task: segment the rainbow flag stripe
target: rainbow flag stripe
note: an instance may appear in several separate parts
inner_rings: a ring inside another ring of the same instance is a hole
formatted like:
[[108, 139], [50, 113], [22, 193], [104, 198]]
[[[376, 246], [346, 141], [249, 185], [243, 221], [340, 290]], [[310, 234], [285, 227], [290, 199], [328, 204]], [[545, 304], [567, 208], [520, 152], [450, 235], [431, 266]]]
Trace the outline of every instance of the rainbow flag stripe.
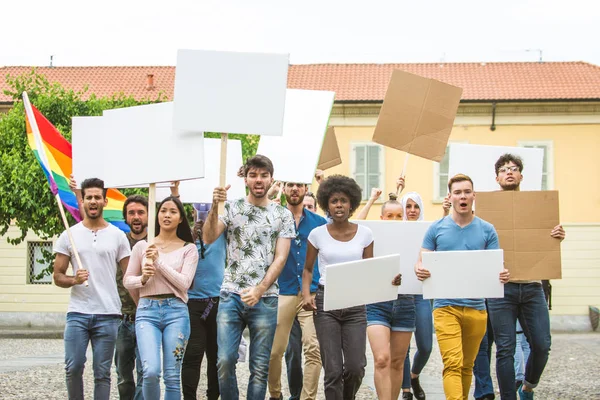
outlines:
[[[58, 193], [64, 206], [77, 221], [81, 221], [81, 217], [76, 196], [69, 188], [69, 178], [72, 173], [72, 146], [48, 120], [32, 105], [33, 114], [40, 132], [46, 157], [49, 163], [49, 171], [44, 165], [40, 158], [31, 126], [26, 113], [26, 126], [28, 143], [48, 180], [53, 194]], [[106, 221], [114, 225], [126, 233], [130, 231], [122, 216], [122, 210], [126, 197], [119, 191], [115, 189], [108, 189], [107, 193], [108, 203], [104, 210], [103, 215]]]

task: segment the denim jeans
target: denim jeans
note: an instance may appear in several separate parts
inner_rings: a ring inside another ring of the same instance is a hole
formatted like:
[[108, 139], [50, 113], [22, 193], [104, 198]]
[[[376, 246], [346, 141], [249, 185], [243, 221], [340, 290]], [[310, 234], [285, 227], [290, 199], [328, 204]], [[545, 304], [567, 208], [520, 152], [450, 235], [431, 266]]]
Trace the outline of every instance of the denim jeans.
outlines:
[[493, 334], [488, 313], [487, 330], [482, 339], [477, 356], [474, 363], [473, 372], [475, 379], [475, 386], [474, 395], [475, 399], [490, 395], [494, 396], [494, 390], [490, 367], [491, 359], [491, 349], [493, 342]]
[[516, 321], [519, 320], [531, 349], [531, 353], [526, 363], [524, 383], [531, 388], [535, 388], [538, 384], [548, 359], [551, 343], [550, 326], [548, 308], [544, 295], [541, 284], [537, 283], [520, 284], [516, 283], [507, 283], [504, 287], [504, 298], [488, 299], [488, 306], [497, 348], [497, 376], [502, 400], [516, 400], [514, 357], [516, 346]]
[[[136, 334], [140, 356], [143, 367], [143, 394], [145, 400], [159, 400], [161, 392], [160, 387], [161, 368], [165, 387], [165, 400], [181, 399], [180, 376], [182, 363], [187, 343], [190, 333], [190, 325], [188, 309], [185, 303], [180, 298], [152, 299], [142, 297], [139, 301], [136, 316]], [[161, 364], [161, 348], [164, 356]]]
[[299, 400], [302, 391], [303, 383], [302, 356], [302, 331], [299, 323], [297, 319], [294, 319], [285, 355], [288, 383], [290, 394], [289, 400]]
[[414, 295], [416, 314], [416, 329], [414, 334], [417, 348], [417, 351], [415, 352], [411, 371], [410, 350], [410, 345], [407, 354], [404, 364], [402, 389], [411, 389], [410, 377], [411, 372], [416, 375], [419, 375], [426, 364], [432, 352], [433, 338], [433, 321], [431, 301], [427, 299], [423, 299], [423, 295]]
[[190, 319], [191, 331], [189, 340], [183, 361], [182, 372], [182, 381], [183, 395], [185, 400], [196, 400], [202, 362], [205, 352], [207, 361], [207, 388], [206, 397], [201, 397], [210, 400], [216, 400], [219, 396], [219, 386], [217, 368], [217, 323], [218, 297], [214, 298], [196, 299], [190, 299], [188, 303], [188, 307]]
[[[143, 372], [136, 340], [135, 329], [135, 322], [123, 319], [120, 324], [116, 343], [115, 354], [115, 364], [118, 378], [117, 385], [120, 400], [143, 400], [142, 388], [143, 380]], [[136, 368], [137, 380], [137, 385], [133, 372]]]
[[238, 348], [243, 330], [248, 326], [250, 334], [249, 365], [250, 377], [246, 396], [247, 400], [264, 400], [266, 395], [269, 363], [271, 350], [277, 324], [278, 297], [263, 297], [255, 306], [251, 307], [242, 302], [238, 294], [222, 291], [217, 315], [218, 367], [219, 383], [222, 400], [237, 400], [239, 396], [236, 374], [236, 365], [238, 357]]
[[94, 389], [94, 400], [108, 400], [110, 395], [111, 367], [120, 319], [118, 315], [85, 314], [74, 312], [67, 313], [64, 335], [65, 357], [66, 383], [69, 400], [80, 400], [84, 399], [83, 380], [83, 374], [88, 344], [91, 340], [93, 355]]
[[324, 299], [324, 289], [320, 286], [316, 294], [316, 302], [317, 310], [314, 318], [324, 371], [324, 392], [327, 400], [350, 400], [354, 399], [364, 377], [366, 364], [366, 333], [367, 323], [365, 306], [358, 306], [338, 310], [324, 311], [323, 307]]
[[515, 377], [516, 381], [522, 382], [525, 378], [525, 366], [530, 354], [530, 347], [524, 334], [521, 326], [519, 322], [517, 322], [516, 331], [517, 329], [516, 339], [515, 362], [514, 364], [515, 368]]

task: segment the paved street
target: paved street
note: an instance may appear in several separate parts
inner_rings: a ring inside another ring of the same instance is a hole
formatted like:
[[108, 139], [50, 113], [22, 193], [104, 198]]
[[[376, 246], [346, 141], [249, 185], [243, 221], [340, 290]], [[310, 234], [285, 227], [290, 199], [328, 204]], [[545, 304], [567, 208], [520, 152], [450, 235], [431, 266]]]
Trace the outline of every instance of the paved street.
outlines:
[[[38, 399], [50, 400], [67, 398], [64, 380], [63, 341], [58, 339], [0, 339], [0, 399], [21, 399], [25, 400]], [[540, 386], [536, 391], [536, 400], [575, 400], [600, 399], [600, 334], [554, 334], [551, 356]], [[442, 364], [435, 341], [431, 358], [422, 375], [422, 384], [426, 391], [428, 400], [439, 400], [444, 399], [441, 377]], [[367, 372], [357, 400], [377, 399], [373, 388], [372, 358], [369, 350]], [[238, 372], [241, 398], [245, 398], [245, 392], [249, 373], [247, 363], [241, 363]], [[88, 353], [88, 367], [85, 371], [85, 382], [86, 398], [91, 399], [93, 390], [93, 377], [91, 369], [91, 353]], [[118, 399], [116, 388], [116, 376], [113, 372], [112, 391], [111, 399]], [[203, 398], [205, 381], [203, 377], [199, 391], [199, 398]], [[320, 385], [319, 399], [325, 399]], [[287, 393], [287, 385], [284, 379], [284, 393]]]

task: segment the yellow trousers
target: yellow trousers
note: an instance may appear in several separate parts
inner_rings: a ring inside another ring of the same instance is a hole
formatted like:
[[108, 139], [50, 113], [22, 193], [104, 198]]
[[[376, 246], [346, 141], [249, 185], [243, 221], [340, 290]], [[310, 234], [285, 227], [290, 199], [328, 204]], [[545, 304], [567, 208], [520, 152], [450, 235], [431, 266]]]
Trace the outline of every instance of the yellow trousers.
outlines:
[[483, 337], [487, 327], [487, 314], [485, 310], [477, 310], [472, 308], [456, 306], [447, 306], [433, 310], [434, 326], [444, 366], [443, 373], [443, 382], [445, 395], [447, 400], [467, 400], [472, 379], [473, 367]]

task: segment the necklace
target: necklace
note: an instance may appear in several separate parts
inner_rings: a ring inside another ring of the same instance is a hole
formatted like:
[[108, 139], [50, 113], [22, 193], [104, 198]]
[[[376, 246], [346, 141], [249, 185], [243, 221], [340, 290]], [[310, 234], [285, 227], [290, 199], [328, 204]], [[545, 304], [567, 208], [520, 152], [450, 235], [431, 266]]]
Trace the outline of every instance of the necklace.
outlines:
[[162, 250], [168, 247], [172, 244], [174, 243], [171, 241], [172, 242], [168, 242], [162, 246], [156, 243], [155, 243], [157, 247], [161, 250]]

